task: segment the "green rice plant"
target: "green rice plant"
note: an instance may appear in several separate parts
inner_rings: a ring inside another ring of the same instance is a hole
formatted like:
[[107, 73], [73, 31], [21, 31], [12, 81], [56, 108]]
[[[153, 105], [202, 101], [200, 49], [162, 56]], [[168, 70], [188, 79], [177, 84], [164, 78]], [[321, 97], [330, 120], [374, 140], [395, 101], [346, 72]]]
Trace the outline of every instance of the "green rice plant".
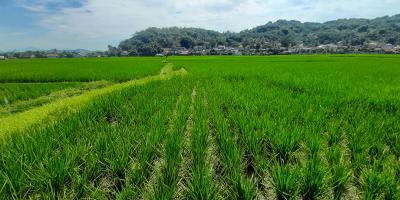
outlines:
[[204, 98], [204, 93], [196, 92], [198, 93], [195, 101], [194, 108], [194, 112], [193, 121], [194, 123], [192, 132], [191, 145], [192, 160], [191, 165], [191, 175], [189, 179], [188, 186], [188, 192], [187, 199], [214, 199], [216, 195], [216, 190], [212, 183], [211, 170], [209, 167], [209, 163], [207, 163], [207, 159], [208, 155], [206, 150], [208, 146], [209, 128], [209, 119], [208, 112], [205, 111]]
[[[0, 81], [16, 87], [10, 91], [18, 96], [8, 106], [23, 100], [36, 108], [2, 117], [0, 121], [0, 199], [172, 199], [183, 191], [182, 198], [203, 199], [257, 199], [270, 198], [269, 193], [281, 199], [289, 198], [318, 199], [328, 198], [341, 199], [357, 197], [368, 199], [399, 199], [399, 179], [400, 170], [398, 159], [400, 107], [399, 101], [400, 81], [400, 60], [398, 56], [371, 55], [315, 55], [309, 56], [229, 57], [170, 57], [169, 62], [161, 63], [162, 58], [135, 58], [31, 60], [7, 61], [0, 63]], [[117, 84], [72, 97], [64, 98], [70, 94], [56, 84], [73, 86], [72, 81], [95, 81], [106, 80]], [[195, 105], [190, 137], [184, 139], [191, 91], [195, 85], [200, 99]], [[51, 94], [60, 91], [60, 98], [37, 108], [34, 99]], [[182, 103], [178, 110], [176, 120], [173, 113], [178, 94], [183, 94]], [[166, 66], [159, 75], [142, 78], [157, 73], [162, 65]], [[37, 82], [71, 81], [67, 83], [39, 83]], [[202, 101], [206, 95], [209, 106], [204, 106]], [[275, 187], [269, 187], [271, 177]], [[117, 83], [126, 80], [133, 80], [125, 83]], [[183, 67], [187, 70], [175, 71]], [[26, 82], [36, 82], [38, 86]]]
[[[180, 154], [181, 150], [180, 148], [182, 141], [180, 138], [171, 137], [175, 139], [174, 144], [168, 142], [165, 147], [167, 154], [166, 162], [165, 166], [161, 169], [161, 176], [157, 180], [155, 187], [155, 191], [151, 191], [155, 193], [153, 193], [151, 199], [171, 199], [173, 198], [178, 180], [178, 175], [179, 165], [181, 162], [181, 156], [175, 156]], [[173, 151], [176, 154], [172, 154]]]
[[[319, 157], [319, 152], [321, 148], [321, 138], [318, 136], [311, 133], [307, 136], [307, 154], [309, 159], [313, 159], [315, 157]], [[315, 160], [319, 163], [319, 159]]]
[[[187, 72], [183, 69], [176, 71], [167, 70], [172, 73], [167, 74], [163, 73], [159, 75], [155, 76], [151, 76], [141, 79], [137, 80], [133, 80], [119, 84], [114, 85], [96, 90], [90, 91], [81, 95], [63, 99], [49, 104], [9, 116], [3, 118], [0, 122], [0, 138], [6, 136], [14, 132], [23, 131], [31, 127], [44, 121], [50, 122], [60, 120], [66, 115], [76, 113], [82, 106], [86, 105], [91, 102], [95, 98], [107, 94], [120, 91], [138, 85], [143, 85], [153, 81], [162, 80], [167, 80], [177, 75], [182, 76], [186, 75]], [[162, 69], [172, 69], [172, 64], [168, 64]], [[59, 115], [61, 111], [64, 115]]]
[[280, 161], [276, 161], [273, 165], [272, 170], [272, 177], [276, 195], [278, 200], [282, 200], [295, 199], [298, 192], [299, 186], [299, 182], [301, 175], [300, 170], [297, 166], [293, 167], [280, 163]]
[[70, 88], [74, 88], [81, 87], [84, 83], [76, 82], [62, 82], [60, 83], [4, 83], [0, 84], [0, 106], [5, 106], [14, 104], [15, 102], [33, 99], [51, 94], [53, 92]]
[[348, 189], [347, 183], [348, 185], [350, 178], [350, 171], [348, 167], [344, 163], [342, 155], [340, 146], [329, 147], [327, 154], [327, 157], [329, 165], [331, 175], [330, 180], [330, 184], [332, 188], [333, 192], [333, 198], [336, 200], [340, 200], [346, 193]]
[[14, 60], [0, 63], [0, 82], [6, 83], [49, 82], [83, 81], [83, 82], [104, 80], [123, 81], [127, 81], [151, 75], [154, 75], [158, 73], [163, 64], [161, 58], [153, 58], [149, 57], [147, 58], [100, 58], [84, 59], [80, 58], [74, 59], [58, 59], [54, 60], [48, 59], [22, 60]]
[[299, 149], [300, 145], [300, 134], [298, 130], [294, 130], [296, 131], [284, 131], [277, 133], [273, 134], [271, 140], [271, 149], [274, 151], [276, 159], [280, 162], [285, 164], [290, 162], [294, 159], [293, 154]]
[[156, 130], [156, 132], [150, 133], [146, 138], [143, 145], [144, 145], [142, 149], [139, 153], [141, 155], [137, 161], [135, 168], [128, 172], [127, 177], [127, 187], [133, 187], [133, 189], [135, 196], [139, 196], [142, 188], [144, 187], [145, 182], [150, 176], [152, 171], [151, 171], [154, 160], [157, 158], [157, 154], [156, 150], [157, 148], [157, 144], [162, 141], [162, 130]]
[[317, 199], [323, 195], [325, 188], [325, 169], [321, 166], [321, 162], [319, 157], [317, 156], [313, 156], [308, 160], [306, 165], [303, 170], [302, 177], [301, 195], [303, 199]]
[[383, 199], [387, 200], [392, 199], [396, 199], [400, 198], [400, 183], [398, 179], [398, 168], [398, 161], [397, 161], [395, 156], [389, 156], [389, 155], [382, 158], [383, 160], [384, 158], [383, 162], [382, 175], [385, 183], [383, 189]]
[[172, 123], [167, 132], [168, 135], [166, 139], [165, 150], [165, 163], [161, 170], [161, 174], [158, 176], [154, 186], [153, 185], [154, 190], [150, 192], [150, 198], [155, 199], [172, 199], [176, 191], [178, 179], [179, 168], [182, 167], [182, 156], [181, 156], [183, 148], [185, 127], [186, 120], [188, 116], [189, 95], [189, 91], [186, 91], [182, 97], [177, 97], [182, 99], [177, 101], [175, 117], [174, 115], [169, 123]]
[[399, 135], [400, 127], [397, 122], [400, 120], [398, 116], [399, 116], [400, 111], [399, 111], [395, 114], [397, 117], [398, 118], [386, 117], [386, 121], [382, 126], [382, 131], [384, 134], [382, 138], [383, 141], [390, 147], [390, 151], [391, 151], [398, 157], [400, 157], [400, 137]]
[[229, 185], [228, 189], [230, 190], [230, 198], [239, 199], [253, 199], [256, 194], [256, 189], [252, 181], [241, 176], [241, 160], [242, 156], [235, 142], [232, 137], [231, 133], [229, 132], [229, 128], [225, 120], [223, 113], [221, 113], [219, 109], [218, 103], [214, 102], [216, 100], [211, 98], [210, 103], [212, 107], [212, 119], [213, 119], [217, 129], [217, 133], [216, 137], [217, 143], [219, 150], [221, 159], [224, 166], [224, 171], [227, 181], [229, 181]]
[[383, 194], [384, 192], [383, 199], [387, 200], [391, 200], [400, 198], [400, 190], [398, 186], [399, 184], [400, 183], [396, 182], [396, 178], [391, 175], [391, 173], [388, 177], [388, 175], [385, 175], [385, 185], [383, 189]]
[[[367, 161], [365, 158], [367, 157], [363, 150], [363, 145], [358, 142], [352, 141], [349, 143], [349, 147], [351, 154], [351, 164], [354, 175], [356, 180], [359, 180], [363, 168], [367, 162]], [[358, 183], [358, 182], [359, 181], [355, 182]]]
[[[252, 114], [248, 114], [248, 108], [243, 111], [231, 112], [230, 118], [235, 124], [239, 128], [238, 139], [238, 144], [242, 147], [241, 150], [243, 153], [243, 157], [242, 161], [245, 174], [249, 177], [253, 177], [259, 187], [265, 174], [265, 170], [267, 166], [267, 159], [265, 159], [265, 152], [267, 151], [265, 145], [265, 133], [257, 127], [261, 120]], [[235, 101], [241, 103], [244, 101], [239, 99]]]
[[382, 196], [383, 189], [385, 186], [385, 181], [383, 176], [379, 169], [378, 170], [380, 164], [378, 162], [380, 161], [376, 161], [372, 167], [373, 168], [366, 169], [363, 171], [362, 176], [361, 184], [363, 187], [363, 199], [367, 200], [371, 200], [376, 199]]
[[[160, 89], [164, 92], [148, 93], [150, 91], [156, 91], [162, 84], [156, 83], [143, 87], [137, 87], [133, 90], [124, 90], [100, 97], [77, 113], [65, 120], [48, 127], [35, 129], [29, 134], [12, 134], [0, 145], [1, 179], [7, 181], [0, 192], [0, 196], [20, 198], [41, 195], [45, 197], [49, 194], [53, 194], [58, 198], [63, 196], [77, 198], [101, 197], [112, 198], [137, 194], [140, 190], [132, 186], [133, 190], [127, 189], [131, 180], [129, 176], [134, 166], [138, 166], [136, 170], [138, 172], [137, 183], [146, 179], [140, 176], [149, 174], [150, 170], [143, 168], [156, 157], [154, 145], [163, 137], [158, 133], [163, 133], [165, 129], [166, 115], [171, 112], [174, 102], [178, 88]], [[158, 101], [148, 103], [149, 94]], [[136, 157], [143, 154], [144, 158]], [[138, 144], [149, 144], [144, 146]], [[141, 161], [136, 164], [136, 160]]]
[[336, 122], [329, 126], [327, 134], [327, 142], [329, 147], [334, 146], [339, 144], [343, 139], [343, 133], [341, 129], [340, 130], [340, 125], [336, 124], [341, 122], [339, 121], [339, 119], [338, 122]]
[[240, 179], [234, 181], [235, 185], [236, 194], [234, 197], [237, 199], [249, 200], [257, 198], [256, 197], [256, 188], [254, 185], [254, 180], [249, 179], [241, 177]]
[[[40, 92], [48, 87], [55, 87], [53, 85], [57, 85], [57, 83], [38, 84], [38, 83], [27, 84], [25, 83], [16, 83], [12, 85], [17, 85], [17, 88], [22, 86], [27, 87], [33, 90], [34, 92], [30, 91], [22, 92], [24, 94], [28, 94], [31, 96], [21, 97], [16, 97], [15, 102], [10, 102], [2, 107], [0, 107], [0, 116], [5, 116], [19, 112], [25, 111], [32, 108], [41, 106], [45, 104], [69, 97], [81, 95], [83, 93], [88, 91], [97, 89], [111, 85], [113, 83], [106, 81], [95, 81], [97, 82], [81, 83], [62, 83], [71, 88], [61, 89], [56, 91], [52, 91], [51, 93], [46, 92], [40, 93]], [[37, 86], [37, 90], [33, 89]], [[32, 97], [34, 99], [28, 99]], [[9, 85], [8, 83], [4, 85]], [[37, 92], [41, 95], [35, 93]], [[18, 91], [20, 88], [16, 90]]]

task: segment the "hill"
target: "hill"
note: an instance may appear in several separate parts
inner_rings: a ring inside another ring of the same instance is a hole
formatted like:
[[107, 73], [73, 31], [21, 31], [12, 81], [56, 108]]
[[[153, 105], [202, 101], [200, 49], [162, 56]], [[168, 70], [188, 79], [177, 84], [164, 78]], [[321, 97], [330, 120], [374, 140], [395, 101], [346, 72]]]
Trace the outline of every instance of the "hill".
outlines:
[[373, 19], [342, 19], [321, 23], [315, 23], [283, 20], [279, 20], [275, 22], [268, 22], [267, 24], [239, 32], [226, 32], [222, 33], [215, 31], [196, 28], [181, 28], [177, 27], [165, 28], [149, 28], [145, 30], [137, 32], [130, 38], [121, 42], [117, 48], [111, 50], [124, 52], [130, 55], [154, 55], [158, 53], [162, 53], [167, 48], [173, 49], [180, 48], [190, 49], [192, 53], [197, 50], [206, 51], [211, 54], [213, 49], [219, 46], [230, 47], [244, 51], [252, 49], [259, 51], [268, 50], [269, 52], [278, 51], [288, 51], [290, 47], [317, 47], [321, 45], [333, 44], [339, 46], [348, 48], [349, 52], [361, 46], [365, 47], [369, 45], [374, 49], [383, 45], [389, 44], [394, 46], [400, 44], [400, 14], [398, 15], [381, 17]]

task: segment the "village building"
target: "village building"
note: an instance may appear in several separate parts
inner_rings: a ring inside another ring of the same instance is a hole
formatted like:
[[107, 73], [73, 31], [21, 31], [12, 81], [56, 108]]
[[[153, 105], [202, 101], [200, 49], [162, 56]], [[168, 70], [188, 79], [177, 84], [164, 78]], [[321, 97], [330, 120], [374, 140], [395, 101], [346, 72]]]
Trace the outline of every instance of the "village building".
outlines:
[[189, 55], [190, 53], [190, 51], [186, 49], [182, 50], [179, 52], [179, 55]]
[[399, 45], [394, 48], [395, 53], [400, 53], [400, 45]]
[[0, 60], [5, 60], [5, 56], [0, 56]]
[[122, 51], [120, 55], [123, 56], [129, 56], [129, 52], [127, 51]]
[[50, 58], [58, 58], [59, 56], [59, 54], [55, 53], [50, 53], [45, 55], [47, 56], [45, 57]]
[[208, 49], [204, 46], [194, 46], [193, 49], [195, 51], [202, 51]]
[[28, 53], [22, 53], [19, 58], [26, 59], [30, 59], [35, 58], [35, 55], [32, 53], [26, 52]]
[[218, 44], [217, 49], [224, 50], [226, 49], [226, 46], [224, 45], [219, 45]]
[[381, 47], [382, 50], [386, 52], [393, 52], [395, 48], [395, 46], [391, 44], [383, 44]]
[[167, 55], [171, 54], [172, 50], [171, 48], [162, 48], [162, 53], [163, 55]]

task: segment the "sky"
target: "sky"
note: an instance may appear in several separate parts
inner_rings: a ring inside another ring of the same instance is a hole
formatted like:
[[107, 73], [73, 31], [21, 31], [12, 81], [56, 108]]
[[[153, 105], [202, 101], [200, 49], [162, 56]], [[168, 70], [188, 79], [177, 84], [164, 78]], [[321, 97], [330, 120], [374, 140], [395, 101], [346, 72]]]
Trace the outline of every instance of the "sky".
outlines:
[[76, 49], [105, 50], [109, 44], [117, 46], [120, 41], [130, 38], [135, 32], [151, 27], [168, 27], [172, 26], [185, 27], [194, 27], [210, 29], [218, 31], [240, 31], [280, 19], [297, 20], [304, 22], [322, 22], [344, 18], [373, 18], [391, 15], [400, 14], [400, 0], [0, 0], [0, 50], [5, 51], [28, 48], [45, 49], [55, 48], [60, 49]]

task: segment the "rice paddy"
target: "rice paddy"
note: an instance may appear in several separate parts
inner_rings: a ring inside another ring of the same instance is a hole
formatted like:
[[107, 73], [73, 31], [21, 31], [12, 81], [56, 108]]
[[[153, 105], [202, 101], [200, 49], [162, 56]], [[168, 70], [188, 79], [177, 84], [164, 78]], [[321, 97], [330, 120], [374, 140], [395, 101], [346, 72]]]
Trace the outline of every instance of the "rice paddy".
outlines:
[[313, 56], [227, 57], [170, 57], [166, 63], [163, 58], [73, 59], [14, 61], [0, 62], [0, 98], [8, 100], [0, 105], [0, 199], [291, 199], [400, 199], [400, 57], [379, 55], [354, 55], [348, 56], [320, 55]]

